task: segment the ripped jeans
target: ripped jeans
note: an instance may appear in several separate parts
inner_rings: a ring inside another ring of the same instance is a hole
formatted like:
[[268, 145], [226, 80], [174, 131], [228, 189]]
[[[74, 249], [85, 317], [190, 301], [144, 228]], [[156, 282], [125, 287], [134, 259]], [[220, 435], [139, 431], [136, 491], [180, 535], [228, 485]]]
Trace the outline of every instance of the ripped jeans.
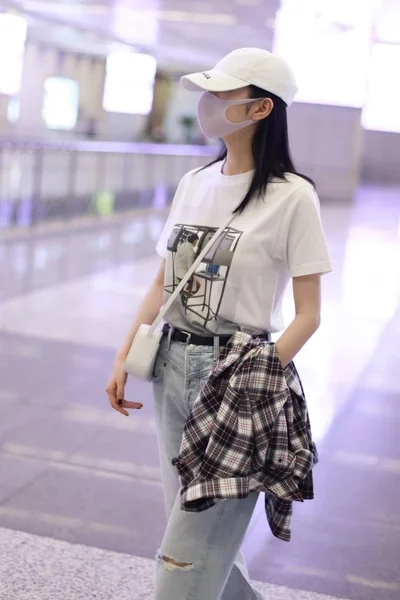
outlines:
[[263, 596], [250, 585], [248, 571], [240, 548], [259, 495], [253, 492], [247, 499], [233, 500], [224, 500], [203, 512], [195, 513], [182, 511], [180, 506], [178, 470], [171, 464], [172, 458], [178, 456], [185, 422], [191, 407], [212, 367], [214, 352], [212, 347], [187, 345], [173, 341], [168, 349], [168, 341], [164, 338], [157, 358], [155, 367], [154, 394], [162, 480], [166, 510], [169, 521], [157, 558], [156, 587], [155, 600], [262, 600]]

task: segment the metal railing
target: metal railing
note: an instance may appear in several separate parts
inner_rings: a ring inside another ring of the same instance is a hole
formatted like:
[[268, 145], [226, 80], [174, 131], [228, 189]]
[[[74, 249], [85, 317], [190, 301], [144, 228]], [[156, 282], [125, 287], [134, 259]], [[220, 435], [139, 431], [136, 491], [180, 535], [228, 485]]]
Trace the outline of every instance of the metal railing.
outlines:
[[117, 212], [140, 208], [162, 208], [168, 204], [181, 177], [189, 170], [206, 164], [215, 153], [215, 148], [204, 146], [194, 146], [86, 141], [67, 142], [27, 141], [1, 139], [0, 144], [0, 229], [27, 227], [56, 220], [68, 220], [81, 216], [110, 215]]

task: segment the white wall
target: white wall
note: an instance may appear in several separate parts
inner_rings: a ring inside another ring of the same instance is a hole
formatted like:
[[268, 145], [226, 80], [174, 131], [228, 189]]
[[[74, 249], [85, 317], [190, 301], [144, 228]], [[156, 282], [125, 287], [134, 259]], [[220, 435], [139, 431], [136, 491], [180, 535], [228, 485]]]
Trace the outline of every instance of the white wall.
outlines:
[[297, 169], [315, 180], [320, 197], [336, 200], [350, 200], [359, 182], [361, 153], [362, 131], [360, 123], [361, 110], [352, 108], [295, 103], [288, 109], [289, 132], [292, 151], [295, 164]]
[[392, 183], [400, 183], [400, 134], [387, 132], [373, 131], [363, 131], [363, 138], [362, 176], [364, 180]]
[[134, 115], [118, 113], [106, 113], [105, 120], [105, 124], [103, 129], [105, 138], [128, 142], [137, 141], [141, 136], [146, 125], [147, 117], [142, 115]]

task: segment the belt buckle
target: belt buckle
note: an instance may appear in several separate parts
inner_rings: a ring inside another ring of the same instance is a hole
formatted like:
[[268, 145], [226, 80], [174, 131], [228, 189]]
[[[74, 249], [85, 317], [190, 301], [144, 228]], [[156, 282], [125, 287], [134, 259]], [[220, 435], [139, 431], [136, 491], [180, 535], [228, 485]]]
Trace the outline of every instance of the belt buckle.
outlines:
[[192, 333], [191, 333], [181, 330], [182, 333], [187, 336], [187, 339], [185, 343], [187, 345], [189, 345], [190, 341], [191, 341]]

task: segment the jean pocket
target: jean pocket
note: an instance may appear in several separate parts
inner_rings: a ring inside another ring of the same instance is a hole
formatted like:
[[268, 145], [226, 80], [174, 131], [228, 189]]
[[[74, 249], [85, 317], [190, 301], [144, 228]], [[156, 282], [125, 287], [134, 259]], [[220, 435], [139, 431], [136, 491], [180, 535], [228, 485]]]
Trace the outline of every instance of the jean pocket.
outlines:
[[167, 365], [167, 361], [163, 355], [163, 353], [159, 352], [156, 358], [153, 370], [152, 382], [155, 383], [159, 383], [163, 381], [165, 369]]

